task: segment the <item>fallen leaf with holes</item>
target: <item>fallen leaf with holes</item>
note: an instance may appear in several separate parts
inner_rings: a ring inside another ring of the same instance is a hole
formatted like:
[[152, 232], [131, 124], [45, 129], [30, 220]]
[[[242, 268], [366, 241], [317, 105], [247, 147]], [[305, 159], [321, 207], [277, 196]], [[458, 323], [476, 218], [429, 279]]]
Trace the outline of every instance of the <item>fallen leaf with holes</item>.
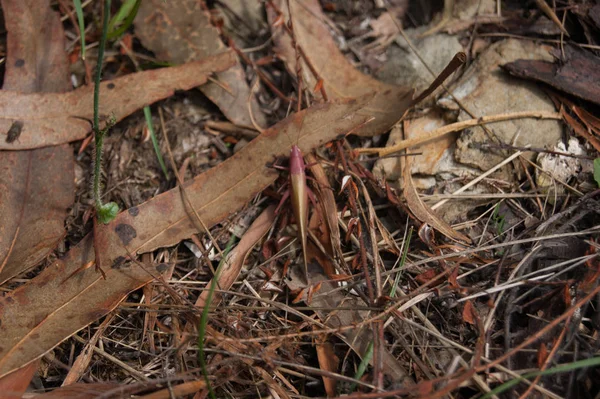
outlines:
[[[93, 117], [93, 86], [86, 86], [67, 93], [36, 93], [28, 94], [4, 90], [0, 91], [0, 149], [15, 150], [36, 148], [66, 143], [84, 138], [91, 130], [91, 121]], [[105, 121], [112, 116], [119, 121], [146, 105], [171, 96], [177, 90], [187, 90], [205, 83], [210, 74], [230, 68], [235, 62], [235, 56], [230, 50], [220, 54], [179, 66], [135, 73], [101, 83], [100, 96], [100, 117]], [[11, 142], [6, 141], [7, 134], [15, 121], [22, 121], [22, 130], [18, 139]]]
[[[0, 284], [14, 276], [27, 270], [37, 264], [53, 250], [65, 234], [64, 222], [68, 209], [73, 203], [75, 190], [73, 152], [68, 144], [25, 151], [0, 151]], [[7, 51], [6, 70], [2, 92], [7, 91], [26, 93], [40, 92], [55, 93], [70, 91], [69, 68], [65, 52], [64, 33], [58, 14], [51, 11], [49, 1], [29, 0], [2, 0], [2, 6], [7, 32]], [[24, 139], [22, 134], [11, 145], [17, 145]]]
[[[315, 88], [318, 83], [309, 70], [312, 66], [318, 72], [328, 96], [332, 98], [357, 98], [368, 93], [374, 93], [375, 97], [368, 107], [364, 109], [365, 115], [376, 118], [355, 133], [365, 136], [376, 135], [386, 131], [401, 118], [412, 102], [413, 89], [385, 84], [362, 73], [353, 67], [339, 50], [331, 35], [325, 22], [327, 18], [323, 13], [317, 0], [289, 0], [292, 11], [292, 20], [296, 41], [308, 59], [310, 64], [302, 63], [303, 75], [308, 81], [304, 83], [309, 90]], [[268, 15], [278, 56], [284, 61], [291, 74], [296, 75], [296, 53], [291, 41], [282, 24], [276, 23], [280, 17], [272, 7], [267, 7]], [[286, 24], [288, 20], [287, 2], [282, 0], [273, 1], [284, 15]]]
[[[190, 219], [188, 208], [182, 201], [179, 188], [175, 188], [156, 197], [139, 206], [131, 208], [119, 214], [114, 221], [104, 227], [99, 240], [94, 242], [89, 234], [63, 258], [55, 262], [36, 277], [0, 299], [0, 377], [33, 361], [85, 326], [108, 313], [131, 291], [149, 282], [163, 270], [127, 260], [130, 255], [149, 252], [157, 248], [173, 245], [197, 232], [193, 214]], [[268, 166], [276, 157], [290, 154], [289, 137], [297, 137], [299, 147], [305, 153], [326, 142], [344, 135], [358, 125], [365, 122], [366, 118], [355, 115], [367, 105], [369, 99], [364, 99], [317, 105], [289, 117], [266, 131], [224, 162], [186, 183], [185, 188], [194, 208], [207, 226], [213, 226], [237, 210], [275, 180], [279, 175], [276, 170]], [[106, 279], [92, 267], [81, 267], [95, 260], [95, 249], [102, 251], [104, 264], [100, 265], [106, 274]]]
[[[210, 15], [203, 7], [200, 1], [194, 0], [146, 0], [142, 2], [134, 22], [136, 34], [146, 48], [154, 52], [159, 60], [179, 64], [203, 58], [224, 51], [225, 47], [220, 37], [219, 31], [211, 24]], [[217, 74], [214, 79], [220, 83], [211, 82], [199, 88], [218, 107], [229, 120], [237, 125], [253, 127], [248, 105], [252, 104], [252, 114], [259, 126], [264, 126], [266, 122], [258, 104], [246, 82], [244, 70], [237, 61], [234, 66], [226, 71]]]

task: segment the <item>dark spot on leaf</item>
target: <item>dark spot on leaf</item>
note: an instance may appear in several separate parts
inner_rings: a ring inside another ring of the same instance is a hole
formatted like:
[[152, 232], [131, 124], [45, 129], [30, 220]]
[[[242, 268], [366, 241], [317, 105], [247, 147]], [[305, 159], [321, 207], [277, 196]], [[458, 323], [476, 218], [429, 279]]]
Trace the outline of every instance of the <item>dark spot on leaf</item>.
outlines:
[[115, 231], [121, 240], [124, 245], [128, 245], [131, 241], [133, 238], [137, 237], [137, 235], [136, 231], [131, 225], [127, 224], [120, 224], [115, 227]]
[[129, 214], [130, 214], [135, 217], [136, 216], [138, 216], [139, 212], [139, 208], [135, 206], [128, 209]]
[[25, 65], [25, 60], [23, 59], [17, 59], [15, 62], [15, 67], [21, 67]]
[[38, 339], [40, 336], [40, 334], [38, 333], [33, 333], [32, 335], [31, 333], [31, 338], [34, 339]]
[[114, 89], [115, 87], [114, 83], [108, 83], [107, 85], [107, 89]]
[[14, 298], [10, 297], [6, 297], [6, 301], [9, 305], [10, 304], [14, 303]]
[[168, 265], [165, 263], [161, 263], [156, 266], [156, 270], [160, 273], [161, 273], [165, 272], [168, 268]]
[[7, 143], [11, 143], [18, 139], [21, 133], [22, 129], [24, 125], [24, 121], [18, 120], [13, 122], [7, 133], [6, 141]]
[[112, 265], [111, 268], [114, 269], [118, 269], [122, 268], [125, 263], [126, 265], [126, 258], [122, 256], [119, 256], [114, 260]]

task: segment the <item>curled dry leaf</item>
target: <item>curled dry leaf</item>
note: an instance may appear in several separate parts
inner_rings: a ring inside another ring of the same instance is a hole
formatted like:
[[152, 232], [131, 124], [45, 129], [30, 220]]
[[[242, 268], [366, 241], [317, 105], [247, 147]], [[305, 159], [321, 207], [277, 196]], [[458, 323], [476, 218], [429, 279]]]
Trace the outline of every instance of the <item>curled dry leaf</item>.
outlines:
[[[275, 219], [275, 206], [268, 206], [256, 219], [250, 226], [234, 249], [230, 251], [220, 273], [218, 283], [219, 291], [227, 291], [237, 279], [247, 255], [257, 242], [266, 234], [272, 225]], [[195, 306], [202, 308], [206, 305], [206, 300], [209, 294], [209, 290], [203, 290], [196, 301]], [[219, 303], [222, 295], [221, 292], [215, 292], [212, 303], [213, 306]], [[210, 281], [207, 286], [211, 285]]]
[[[404, 189], [403, 193], [409, 208], [416, 218], [423, 223], [427, 224], [443, 234], [450, 239], [464, 243], [471, 243], [470, 238], [455, 230], [446, 222], [438, 216], [435, 213], [431, 208], [424, 204], [419, 196], [413, 181], [411, 173], [404, 173]], [[411, 171], [411, 157], [407, 156], [405, 161], [406, 163], [405, 170]]]
[[[64, 257], [47, 268], [38, 276], [0, 299], [0, 377], [36, 359], [82, 328], [111, 311], [128, 293], [152, 280], [162, 269], [152, 269], [127, 260], [130, 255], [148, 252], [160, 247], [173, 245], [197, 232], [195, 225], [190, 218], [182, 200], [180, 190], [176, 188], [164, 193], [141, 205], [120, 213], [114, 221], [105, 226], [99, 242], [94, 243], [89, 234]], [[294, 115], [267, 130], [229, 159], [187, 183], [185, 188], [193, 206], [207, 226], [212, 226], [237, 210], [277, 178], [278, 172], [268, 166], [276, 157], [289, 154], [289, 137], [298, 137], [298, 144], [302, 151], [306, 152], [349, 131], [366, 119], [355, 114], [369, 101], [364, 99], [317, 105]], [[106, 280], [92, 268], [81, 267], [95, 259], [95, 249], [102, 250]]]
[[[0, 149], [14, 150], [35, 148], [66, 143], [84, 138], [91, 130], [91, 121], [93, 117], [93, 86], [86, 86], [67, 93], [43, 93], [27, 94], [4, 90], [0, 91]], [[210, 74], [230, 68], [235, 62], [235, 56], [230, 50], [220, 54], [179, 66], [135, 73], [109, 81], [101, 83], [100, 96], [100, 116], [105, 120], [111, 116], [119, 121], [146, 105], [171, 96], [177, 90], [188, 90], [206, 82]], [[16, 120], [24, 122], [19, 139], [10, 143], [6, 143], [6, 136], [12, 125]]]
[[[224, 51], [225, 47], [221, 40], [219, 31], [211, 25], [210, 14], [204, 9], [200, 1], [194, 0], [146, 0], [142, 2], [134, 22], [137, 36], [145, 47], [154, 52], [159, 60], [179, 64], [200, 59]], [[265, 118], [247, 84], [242, 66], [237, 61], [233, 67], [216, 75], [215, 79], [220, 83], [211, 82], [199, 88], [211, 101], [215, 103], [227, 118], [236, 125], [247, 126], [253, 126], [248, 107], [248, 101], [252, 106], [252, 111], [255, 121], [262, 127], [265, 123]]]
[[[65, 234], [64, 223], [67, 209], [72, 205], [74, 197], [74, 162], [71, 148], [65, 144], [28, 151], [0, 151], [0, 284], [5, 281], [37, 264], [53, 250]], [[7, 50], [6, 71], [2, 93], [6, 91], [26, 93], [42, 92], [51, 93], [64, 92], [72, 88], [68, 77], [69, 68], [65, 51], [64, 34], [59, 15], [51, 10], [48, 0], [1, 0], [7, 32]], [[24, 141], [21, 129], [19, 137], [9, 143], [0, 138], [3, 145], [18, 146]], [[6, 98], [10, 102], [12, 97], [9, 93]], [[8, 130], [15, 124], [7, 123]], [[45, 94], [51, 96], [58, 94]]]
[[[307, 87], [311, 89], [317, 86], [317, 81], [310, 72], [310, 67], [314, 67], [323, 81], [328, 96], [332, 98], [357, 98], [369, 93], [374, 95], [373, 101], [362, 111], [368, 116], [375, 117], [373, 121], [358, 129], [356, 134], [368, 136], [381, 134], [387, 130], [401, 118], [412, 102], [413, 88], [385, 84], [362, 73], [356, 69], [348, 62], [335, 43], [325, 22], [327, 18], [323, 13], [317, 0], [289, 0], [296, 41], [305, 54], [310, 64], [303, 63], [303, 78]], [[290, 38], [281, 25], [276, 23], [279, 16], [278, 11], [283, 12], [286, 22], [289, 18], [287, 6], [288, 2], [283, 0], [274, 0], [278, 10], [267, 7], [268, 15], [279, 57], [283, 59], [290, 74], [296, 74], [296, 53]]]

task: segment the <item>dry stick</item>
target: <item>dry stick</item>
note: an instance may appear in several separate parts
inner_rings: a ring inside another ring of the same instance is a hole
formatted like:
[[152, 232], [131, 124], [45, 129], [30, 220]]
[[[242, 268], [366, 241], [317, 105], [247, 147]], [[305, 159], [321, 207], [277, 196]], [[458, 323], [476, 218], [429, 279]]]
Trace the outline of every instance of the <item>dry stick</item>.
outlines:
[[570, 37], [569, 33], [567, 31], [552, 9], [550, 7], [544, 0], [535, 0], [536, 4], [545, 15], [559, 28], [562, 33]]
[[294, 48], [296, 55], [296, 73], [298, 89], [298, 95], [297, 112], [301, 112], [302, 102], [302, 64], [300, 59], [301, 57], [300, 53], [298, 50], [298, 45], [294, 33], [291, 8], [290, 5], [290, 0], [287, 0], [287, 2], [289, 17], [288, 26], [292, 43], [292, 47]]
[[[459, 194], [467, 190], [472, 187], [485, 178], [510, 162], [521, 155], [524, 152], [518, 151], [517, 152], [479, 176], [451, 194]], [[431, 207], [432, 211], [440, 207], [444, 204], [450, 200], [448, 198], [444, 200], [440, 201]]]
[[[564, 326], [551, 351], [548, 355], [544, 361], [543, 365], [540, 367], [539, 371], [543, 371], [547, 369], [554, 356], [557, 352], [563, 340], [567, 330], [571, 317], [569, 317], [566, 321]], [[518, 399], [524, 399], [528, 397], [532, 390], [536, 387], [542, 376], [541, 374], [536, 377], [532, 383], [527, 389]]]
[[412, 102], [413, 105], [418, 103], [427, 97], [432, 93], [453, 73], [461, 66], [465, 63], [466, 59], [466, 54], [463, 52], [458, 52], [453, 58], [447, 65], [444, 69], [435, 79], [429, 86], [429, 87], [425, 90], [415, 99]]
[[552, 119], [562, 119], [561, 115], [558, 113], [543, 111], [524, 111], [518, 112], [508, 113], [486, 116], [454, 123], [424, 133], [418, 137], [400, 141], [399, 143], [389, 147], [367, 148], [361, 148], [354, 150], [359, 153], [377, 154], [381, 157], [386, 156], [399, 151], [422, 144], [431, 140], [439, 138], [450, 133], [459, 131], [467, 128], [484, 124], [523, 118]]
[[[398, 21], [394, 14], [390, 12], [389, 7], [385, 3], [386, 10], [390, 13], [397, 28], [409, 47], [432, 76], [435, 78], [437, 76], [421, 55], [414, 45], [410, 39], [403, 30], [401, 25]], [[459, 106], [463, 110], [472, 118], [476, 118], [476, 117], [443, 83], [440, 85], [444, 90]], [[487, 127], [483, 126], [481, 127], [490, 138], [496, 137]]]
[[[206, 232], [215, 248], [219, 253], [222, 258], [223, 254], [218, 244], [201, 218], [192, 204], [184, 187], [184, 184], [178, 172], [167, 136], [162, 110], [159, 106], [158, 110], [161, 123], [161, 130], [167, 149], [171, 166], [175, 175], [183, 198], [187, 205], [192, 211], [196, 219], [200, 224], [202, 229]], [[211, 263], [206, 261], [214, 276], [215, 272]]]
[[[323, 98], [323, 101], [328, 102], [328, 96], [324, 86], [323, 81], [315, 67], [300, 45], [296, 45], [296, 50], [301, 56], [304, 61], [310, 70], [317, 82], [317, 85], [320, 91]], [[279, 18], [284, 18], [283, 13], [272, 0], [269, 0], [268, 3], [277, 14]], [[284, 23], [282, 25], [288, 34], [292, 39], [295, 43], [295, 39], [293, 35], [293, 30]], [[290, 10], [290, 22], [291, 20], [291, 10], [289, 6], [289, 0], [288, 1], [288, 10]]]
[[70, 385], [75, 383], [82, 377], [92, 358], [93, 349], [98, 341], [112, 321], [117, 312], [112, 311], [100, 325], [94, 334], [85, 345], [81, 353], [80, 353], [71, 367], [61, 385], [62, 386]]
[[479, 372], [484, 371], [503, 362], [510, 357], [517, 353], [517, 352], [535, 342], [558, 325], [560, 323], [566, 319], [572, 317], [573, 313], [595, 297], [600, 291], [600, 284], [596, 288], [587, 295], [572, 306], [560, 316], [553, 321], [507, 353], [501, 356], [490, 363], [489, 364], [478, 367], [476, 371]]

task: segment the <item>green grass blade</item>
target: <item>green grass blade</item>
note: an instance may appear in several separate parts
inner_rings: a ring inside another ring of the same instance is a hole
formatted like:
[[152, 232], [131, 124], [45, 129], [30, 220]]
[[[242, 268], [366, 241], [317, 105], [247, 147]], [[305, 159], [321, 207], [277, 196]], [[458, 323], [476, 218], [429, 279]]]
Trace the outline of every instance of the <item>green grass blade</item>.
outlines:
[[490, 398], [494, 395], [497, 395], [502, 393], [513, 387], [519, 383], [527, 379], [539, 376], [549, 375], [567, 372], [583, 368], [600, 366], [600, 357], [597, 357], [564, 364], [542, 371], [531, 372], [524, 374], [520, 377], [510, 380], [500, 385], [479, 398], [482, 399], [486, 399]]
[[168, 181], [169, 175], [157, 141], [153, 126], [152, 120], [151, 111], [149, 106], [144, 106], [143, 110], [145, 118], [150, 134], [153, 145], [158, 161], [165, 176]]
[[[362, 360], [355, 374], [354, 379], [359, 380], [361, 379], [365, 372], [373, 356], [373, 341], [369, 342], [366, 350]], [[356, 388], [357, 384], [355, 382], [350, 385], [349, 392], [352, 393]]]
[[201, 368], [211, 399], [216, 399], [216, 397], [209, 380], [204, 350], [204, 342], [209, 311], [215, 289], [216, 289], [219, 277], [228, 255], [236, 239], [235, 235], [232, 235], [225, 249], [224, 249], [222, 258], [210, 284], [208, 295], [206, 301], [201, 317], [200, 323], [198, 329], [198, 358]]
[[81, 58], [85, 61], [85, 52], [86, 48], [85, 39], [85, 28], [84, 23], [83, 10], [81, 0], [73, 0], [75, 11], [77, 16], [80, 34], [81, 46]]
[[[121, 7], [111, 22], [112, 26], [109, 23], [109, 28], [108, 39], [111, 40], [117, 38], [123, 34], [132, 24], [136, 16], [138, 11], [141, 4], [141, 0], [126, 0]], [[122, 25], [115, 29], [113, 28], [122, 21], [123, 21]]]

